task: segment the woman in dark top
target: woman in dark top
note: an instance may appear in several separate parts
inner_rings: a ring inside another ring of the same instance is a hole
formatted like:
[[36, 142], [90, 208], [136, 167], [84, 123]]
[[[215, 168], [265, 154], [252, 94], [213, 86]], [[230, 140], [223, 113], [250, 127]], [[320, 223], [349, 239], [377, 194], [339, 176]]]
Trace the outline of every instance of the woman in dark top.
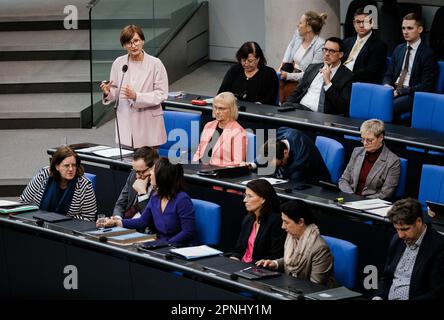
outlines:
[[248, 263], [263, 259], [274, 259], [282, 257], [284, 248], [285, 233], [281, 226], [282, 222], [280, 214], [279, 200], [275, 191], [271, 184], [267, 180], [261, 179], [249, 181], [246, 188], [244, 201], [248, 214], [243, 220], [239, 237], [235, 249], [231, 258]]
[[278, 85], [278, 78], [274, 69], [266, 66], [267, 62], [265, 58], [262, 50], [256, 42], [245, 42], [236, 53], [237, 64], [233, 66], [228, 70], [218, 91], [218, 93], [227, 91], [232, 92], [239, 100], [272, 105], [277, 105]]

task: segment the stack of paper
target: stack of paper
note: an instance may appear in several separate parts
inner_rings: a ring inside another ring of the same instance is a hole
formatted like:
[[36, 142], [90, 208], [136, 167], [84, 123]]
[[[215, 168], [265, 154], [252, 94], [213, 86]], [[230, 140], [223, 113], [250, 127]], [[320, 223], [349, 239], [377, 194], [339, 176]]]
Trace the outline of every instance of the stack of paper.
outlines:
[[342, 204], [342, 207], [348, 209], [368, 212], [371, 213], [382, 216], [386, 216], [391, 207], [392, 203], [391, 202], [380, 199], [366, 199], [368, 200], [364, 200], [349, 202]]
[[[262, 177], [259, 179], [263, 179], [266, 180], [272, 185], [280, 184], [282, 183], [286, 183], [289, 181], [287, 180], [279, 179], [268, 177]], [[245, 185], [249, 182], [253, 180], [248, 180], [246, 181], [242, 181], [241, 184]]]
[[197, 246], [181, 248], [170, 249], [170, 252], [174, 254], [178, 255], [188, 260], [189, 260], [206, 257], [223, 254], [223, 252], [205, 245], [200, 245], [202, 246]]
[[0, 214], [11, 214], [25, 212], [29, 211], [38, 210], [38, 206], [12, 201], [4, 200], [0, 200]]

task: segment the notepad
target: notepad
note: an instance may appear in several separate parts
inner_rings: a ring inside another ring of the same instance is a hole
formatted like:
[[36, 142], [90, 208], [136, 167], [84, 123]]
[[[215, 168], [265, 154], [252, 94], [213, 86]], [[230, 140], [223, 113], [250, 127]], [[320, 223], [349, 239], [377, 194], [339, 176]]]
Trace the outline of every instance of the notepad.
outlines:
[[130, 233], [107, 237], [108, 241], [108, 242], [121, 245], [130, 245], [135, 243], [144, 242], [152, 240], [156, 240], [156, 235], [154, 234], [147, 234], [136, 232], [132, 232], [134, 233]]
[[196, 246], [170, 249], [170, 252], [174, 254], [184, 258], [188, 260], [191, 260], [201, 258], [218, 255], [222, 254], [223, 252], [219, 250], [210, 247], [206, 245], [202, 245], [200, 246]]

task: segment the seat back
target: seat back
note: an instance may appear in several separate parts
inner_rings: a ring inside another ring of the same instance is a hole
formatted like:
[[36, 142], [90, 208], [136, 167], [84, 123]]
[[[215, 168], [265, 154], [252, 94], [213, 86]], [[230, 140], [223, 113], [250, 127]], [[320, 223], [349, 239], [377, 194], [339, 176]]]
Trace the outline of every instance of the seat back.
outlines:
[[423, 207], [424, 211], [426, 208], [426, 200], [431, 201], [439, 203], [444, 203], [444, 166], [432, 165], [428, 164], [424, 164], [422, 168], [419, 191], [418, 199]]
[[[435, 91], [436, 93], [440, 93], [440, 94], [444, 93], [444, 61], [438, 61], [439, 68], [437, 81]], [[442, 41], [443, 45], [444, 43], [444, 39], [440, 41]]]
[[252, 132], [249, 130], [247, 130], [247, 144], [246, 161], [249, 162], [254, 162], [256, 155], [256, 147], [255, 149], [256, 143], [256, 135]]
[[387, 86], [367, 83], [353, 83], [350, 105], [350, 117], [367, 120], [367, 119], [376, 118], [386, 122], [392, 122], [393, 116], [393, 89]]
[[196, 199], [192, 199], [193, 204], [195, 212], [195, 222], [197, 237], [197, 239], [200, 244], [211, 245], [218, 245], [220, 241], [221, 217], [221, 207], [214, 203], [202, 200]]
[[342, 174], [344, 163], [345, 151], [343, 145], [337, 141], [333, 139], [322, 136], [317, 136], [315, 143], [329, 171], [331, 178], [332, 182], [336, 184]]
[[276, 72], [277, 82], [277, 90], [276, 105], [280, 106], [278, 105], [280, 105], [279, 101], [280, 103], [280, 72]]
[[398, 199], [403, 198], [405, 194], [406, 182], [407, 178], [407, 174], [408, 160], [403, 158], [400, 158], [400, 175], [397, 188], [395, 190], [394, 196]]
[[340, 239], [328, 236], [322, 236], [328, 245], [332, 253], [334, 260], [334, 275], [337, 281], [342, 285], [350, 289], [355, 287], [356, 280], [356, 276], [358, 257], [358, 250], [357, 246], [352, 243], [345, 240]]
[[85, 171], [84, 175], [91, 183], [94, 191], [96, 191], [96, 175], [91, 173], [86, 173]]
[[412, 120], [412, 127], [415, 128], [444, 132], [443, 120], [444, 118], [444, 95], [440, 94], [423, 92], [416, 92], [414, 98]]
[[199, 143], [200, 125], [201, 115], [196, 113], [173, 111], [164, 111], [164, 119], [167, 136], [167, 142], [159, 147], [159, 152], [160, 156], [168, 157], [171, 159], [180, 157], [182, 153], [187, 153], [188, 155], [187, 159], [189, 160], [197, 148]]

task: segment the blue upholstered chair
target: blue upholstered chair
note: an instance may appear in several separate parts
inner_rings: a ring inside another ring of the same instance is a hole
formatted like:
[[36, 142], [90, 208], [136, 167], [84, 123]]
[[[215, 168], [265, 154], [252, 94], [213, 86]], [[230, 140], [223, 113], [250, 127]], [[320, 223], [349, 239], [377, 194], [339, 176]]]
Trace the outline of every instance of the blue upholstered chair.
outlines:
[[328, 236], [322, 236], [330, 248], [331, 251], [334, 258], [334, 275], [337, 281], [342, 285], [350, 289], [355, 288], [358, 257], [358, 250], [357, 246], [348, 241]]
[[394, 194], [395, 198], [399, 199], [404, 197], [405, 193], [406, 184], [407, 176], [408, 160], [403, 158], [400, 158], [400, 176], [397, 188], [396, 189]]
[[276, 105], [280, 106], [280, 72], [276, 72], [277, 82], [277, 90]]
[[[444, 119], [444, 95], [440, 94], [423, 92], [416, 92], [414, 98], [412, 120], [411, 126], [414, 128], [422, 129], [440, 132], [444, 133], [444, 127], [442, 123], [442, 119]], [[411, 147], [407, 147], [407, 149], [419, 152], [425, 152], [425, 150], [421, 148]], [[442, 153], [434, 151], [429, 151], [430, 154], [443, 155]]]
[[201, 244], [212, 245], [218, 245], [220, 241], [221, 217], [221, 207], [214, 203], [202, 200], [196, 199], [191, 199], [195, 210], [195, 222], [198, 242]]
[[248, 130], [247, 131], [247, 144], [246, 161], [249, 162], [254, 162], [256, 155], [256, 148], [255, 150], [256, 142], [256, 135], [252, 132]]
[[91, 183], [94, 191], [96, 191], [96, 175], [91, 173], [86, 173], [85, 171], [84, 175]]
[[444, 61], [438, 61], [439, 68], [438, 77], [435, 90], [436, 93], [444, 93]]
[[187, 153], [188, 157], [184, 159], [189, 160], [197, 148], [199, 143], [200, 125], [201, 115], [196, 113], [173, 111], [164, 111], [164, 118], [167, 137], [167, 142], [159, 147], [159, 155], [171, 158], [177, 157], [177, 158], [181, 157], [181, 153]]
[[343, 145], [337, 141], [333, 139], [321, 136], [317, 136], [315, 143], [329, 171], [331, 177], [331, 181], [336, 184], [342, 174], [344, 165], [344, 161], [345, 153]]
[[366, 83], [354, 83], [352, 86], [352, 91], [350, 105], [350, 117], [367, 120], [367, 119], [376, 118], [386, 122], [392, 122], [393, 116], [393, 90], [389, 87], [381, 85]]
[[422, 168], [419, 191], [418, 199], [422, 205], [424, 210], [426, 209], [426, 200], [431, 201], [439, 203], [444, 203], [444, 166], [432, 165], [428, 164], [424, 164]]

